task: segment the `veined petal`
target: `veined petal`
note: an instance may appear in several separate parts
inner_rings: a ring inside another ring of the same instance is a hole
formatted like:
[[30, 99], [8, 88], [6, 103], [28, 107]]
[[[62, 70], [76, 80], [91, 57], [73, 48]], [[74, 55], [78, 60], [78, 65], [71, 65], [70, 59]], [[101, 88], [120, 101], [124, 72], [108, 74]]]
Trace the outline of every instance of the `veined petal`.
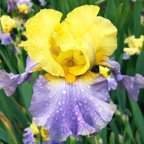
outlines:
[[59, 23], [62, 15], [61, 13], [55, 10], [49, 9], [43, 9], [33, 17], [29, 19], [27, 23], [26, 24], [26, 36], [28, 40], [23, 42], [21, 45], [22, 47], [23, 45], [25, 49], [28, 53], [32, 60], [39, 64], [42, 68], [53, 75], [58, 76], [64, 76], [64, 72], [62, 67], [56, 62], [51, 53], [50, 47], [51, 49], [50, 42], [50, 37], [55, 28]]
[[115, 104], [109, 104], [109, 97], [107, 80], [99, 75], [91, 74], [86, 75], [78, 78], [74, 83], [70, 84], [66, 83], [64, 79], [56, 79], [51, 80], [51, 78], [46, 79], [42, 76], [39, 77], [36, 82], [33, 89], [33, 95], [30, 110], [35, 121], [37, 125], [42, 126], [49, 130], [49, 135], [52, 139], [56, 139], [61, 141], [65, 140], [69, 136], [75, 136], [92, 134], [99, 131], [104, 127], [105, 127], [112, 117], [116, 108]]

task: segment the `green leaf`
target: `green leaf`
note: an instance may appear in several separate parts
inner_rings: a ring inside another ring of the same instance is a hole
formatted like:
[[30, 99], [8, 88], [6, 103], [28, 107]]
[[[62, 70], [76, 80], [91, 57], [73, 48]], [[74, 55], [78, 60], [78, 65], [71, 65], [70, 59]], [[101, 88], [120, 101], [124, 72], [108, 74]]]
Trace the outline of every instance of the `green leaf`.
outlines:
[[115, 134], [112, 132], [111, 131], [110, 138], [110, 144], [115, 144]]
[[4, 125], [7, 132], [8, 140], [9, 138], [10, 143], [18, 144], [18, 142], [15, 135], [13, 128], [10, 122], [2, 112], [0, 112], [0, 119], [3, 124]]
[[7, 137], [7, 132], [1, 128], [0, 129], [0, 140], [2, 140], [7, 143], [10, 143]]
[[132, 107], [133, 116], [134, 120], [140, 134], [141, 139], [144, 144], [144, 130], [143, 126], [144, 122], [144, 118], [140, 109], [137, 103], [131, 100], [130, 99], [131, 109]]
[[134, 30], [136, 37], [138, 37], [140, 33], [140, 29], [141, 27], [140, 22], [140, 18], [143, 6], [142, 0], [136, 0], [134, 6]]

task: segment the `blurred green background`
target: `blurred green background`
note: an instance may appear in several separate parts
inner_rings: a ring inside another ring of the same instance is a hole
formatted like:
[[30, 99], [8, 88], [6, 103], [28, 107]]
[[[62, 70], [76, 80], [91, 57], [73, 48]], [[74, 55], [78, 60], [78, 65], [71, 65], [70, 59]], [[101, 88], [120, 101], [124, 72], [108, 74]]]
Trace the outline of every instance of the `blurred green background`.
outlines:
[[[123, 49], [125, 47], [124, 40], [127, 36], [134, 35], [137, 37], [144, 34], [144, 25], [141, 24], [141, 17], [144, 16], [144, 1], [142, 0], [90, 0], [47, 0], [46, 6], [40, 6], [39, 0], [33, 0], [33, 9], [27, 17], [31, 17], [41, 9], [44, 8], [52, 8], [60, 11], [64, 14], [63, 19], [67, 13], [76, 7], [87, 4], [99, 5], [101, 9], [99, 15], [109, 19], [117, 27], [118, 31], [117, 42], [118, 40], [118, 47], [113, 56], [111, 56], [121, 64], [121, 70], [122, 74], [134, 75], [137, 73], [144, 75], [144, 48], [139, 56], [133, 56], [127, 61], [122, 59]], [[144, 90], [140, 90], [139, 98], [138, 102], [133, 102], [128, 96], [124, 89], [119, 88], [116, 90], [111, 92], [111, 98], [113, 103], [117, 104], [117, 110], [112, 120], [108, 125], [108, 126], [95, 136], [89, 137], [91, 136], [83, 137], [83, 144], [144, 144]], [[4, 92], [0, 89], [0, 143], [17, 144], [22, 144], [22, 139], [24, 128], [28, 127], [31, 122], [31, 116], [28, 110], [31, 101], [33, 80], [31, 83], [26, 82], [20, 86], [18, 88], [15, 94], [11, 97], [7, 97]], [[16, 56], [12, 50], [12, 45], [6, 46], [0, 45], [0, 69], [4, 69], [8, 72], [19, 73], [23, 72], [25, 68], [26, 53], [23, 50], [18, 54]], [[0, 15], [7, 14], [7, 0], [0, 0]], [[80, 144], [74, 139], [68, 139], [66, 144]], [[38, 72], [33, 74], [34, 79], [38, 76]], [[10, 16], [18, 14], [9, 13]]]

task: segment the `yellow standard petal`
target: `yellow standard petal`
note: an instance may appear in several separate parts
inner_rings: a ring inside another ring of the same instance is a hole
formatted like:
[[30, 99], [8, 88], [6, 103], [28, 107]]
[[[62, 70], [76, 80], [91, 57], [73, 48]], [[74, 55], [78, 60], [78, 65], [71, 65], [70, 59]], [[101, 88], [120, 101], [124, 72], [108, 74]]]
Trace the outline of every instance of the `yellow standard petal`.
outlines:
[[91, 22], [92, 24], [95, 19], [98, 13], [100, 8], [98, 6], [90, 5], [84, 5], [82, 6], [81, 6], [77, 8], [76, 8], [68, 14], [66, 20], [70, 22], [71, 24], [75, 25], [77, 29], [83, 33], [85, 33], [91, 26]]
[[27, 14], [29, 12], [30, 8], [27, 4], [22, 4], [17, 7], [19, 12], [22, 13]]
[[38, 63], [41, 68], [53, 75], [58, 76], [64, 76], [64, 72], [62, 66], [57, 62], [56, 62], [51, 53], [51, 48], [50, 41], [51, 35], [55, 28], [59, 23], [62, 16], [63, 15], [59, 12], [51, 9], [43, 9], [33, 17], [29, 19], [27, 23], [26, 24], [26, 33], [27, 41], [25, 41], [20, 45], [23, 46], [28, 53], [32, 60]]
[[99, 9], [99, 7], [97, 6], [92, 6], [90, 6], [86, 5], [82, 6], [73, 10], [73, 11], [69, 13], [66, 20], [68, 21], [76, 27], [83, 35], [90, 47], [95, 49], [96, 59], [96, 64], [98, 65], [102, 63], [103, 61], [107, 61], [108, 59], [107, 57], [111, 55], [115, 50], [117, 47], [117, 40], [116, 36], [117, 34], [117, 30], [115, 26], [108, 20], [104, 18], [97, 16]]
[[[95, 56], [94, 49], [90, 48], [88, 44], [85, 40], [81, 34], [78, 29], [74, 28], [76, 27], [74, 26], [66, 20], [61, 24], [61, 25], [57, 27], [55, 36], [54, 37], [55, 43], [59, 46], [60, 50], [57, 61], [63, 66], [64, 70], [66, 75], [70, 73], [71, 74], [76, 76], [84, 74], [87, 71], [94, 65], [95, 60]], [[68, 77], [70, 77], [69, 75]]]
[[140, 54], [140, 51], [138, 49], [134, 48], [124, 48], [124, 51], [127, 55], [131, 56], [135, 54]]
[[0, 21], [2, 28], [3, 33], [8, 33], [16, 26], [15, 22], [10, 16], [4, 15], [0, 18]]
[[[144, 43], [144, 36], [141, 35], [139, 38], [137, 38], [133, 35], [128, 37], [127, 37], [124, 42], [129, 45], [128, 46], [128, 47], [133, 49], [137, 49], [138, 52], [139, 51], [140, 52]], [[136, 50], [135, 50], [135, 51], [136, 51]]]
[[96, 17], [95, 21], [91, 26], [91, 27], [88, 32], [84, 34], [87, 41], [95, 48], [96, 56], [96, 64], [99, 65], [103, 62], [108, 60], [108, 56], [111, 56], [116, 49], [117, 47], [117, 30], [116, 28], [109, 20], [102, 17]]

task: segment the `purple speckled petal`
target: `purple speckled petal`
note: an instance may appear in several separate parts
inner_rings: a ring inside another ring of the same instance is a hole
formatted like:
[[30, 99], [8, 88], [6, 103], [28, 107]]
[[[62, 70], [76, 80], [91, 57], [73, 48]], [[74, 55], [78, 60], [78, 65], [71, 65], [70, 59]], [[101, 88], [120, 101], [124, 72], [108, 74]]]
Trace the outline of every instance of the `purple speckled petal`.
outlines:
[[61, 141], [66, 140], [67, 136], [72, 136], [76, 137], [80, 135], [85, 135], [92, 134], [99, 131], [106, 126], [111, 119], [115, 111], [116, 107], [114, 104], [109, 104], [109, 97], [107, 80], [100, 75], [93, 83], [87, 82], [80, 78], [75, 82], [71, 84], [66, 83], [64, 79], [54, 80], [48, 82], [43, 76], [39, 76], [34, 86], [33, 91], [33, 95], [30, 110], [34, 119], [35, 123], [40, 126], [44, 126], [47, 129], [49, 129], [49, 136], [53, 139], [59, 140]]
[[12, 39], [10, 35], [10, 33], [3, 34], [0, 30], [0, 36], [1, 44], [4, 45], [8, 45], [12, 43]]
[[119, 85], [123, 86], [127, 91], [129, 96], [134, 100], [136, 101], [138, 99], [139, 91], [142, 88], [144, 88], [144, 77], [142, 75], [138, 74], [135, 75], [137, 76], [133, 76], [123, 75], [120, 73], [120, 66], [117, 65], [119, 65], [118, 63], [114, 61], [109, 61], [111, 62], [107, 62], [111, 65], [113, 74], [115, 78]]
[[28, 57], [27, 59], [27, 63], [26, 70], [24, 73], [20, 74], [7, 73], [6, 71], [2, 70], [0, 70], [0, 89], [3, 89], [5, 92], [7, 96], [11, 96], [15, 91], [18, 85], [29, 79], [31, 77], [32, 69], [36, 67], [38, 65], [35, 63]]

